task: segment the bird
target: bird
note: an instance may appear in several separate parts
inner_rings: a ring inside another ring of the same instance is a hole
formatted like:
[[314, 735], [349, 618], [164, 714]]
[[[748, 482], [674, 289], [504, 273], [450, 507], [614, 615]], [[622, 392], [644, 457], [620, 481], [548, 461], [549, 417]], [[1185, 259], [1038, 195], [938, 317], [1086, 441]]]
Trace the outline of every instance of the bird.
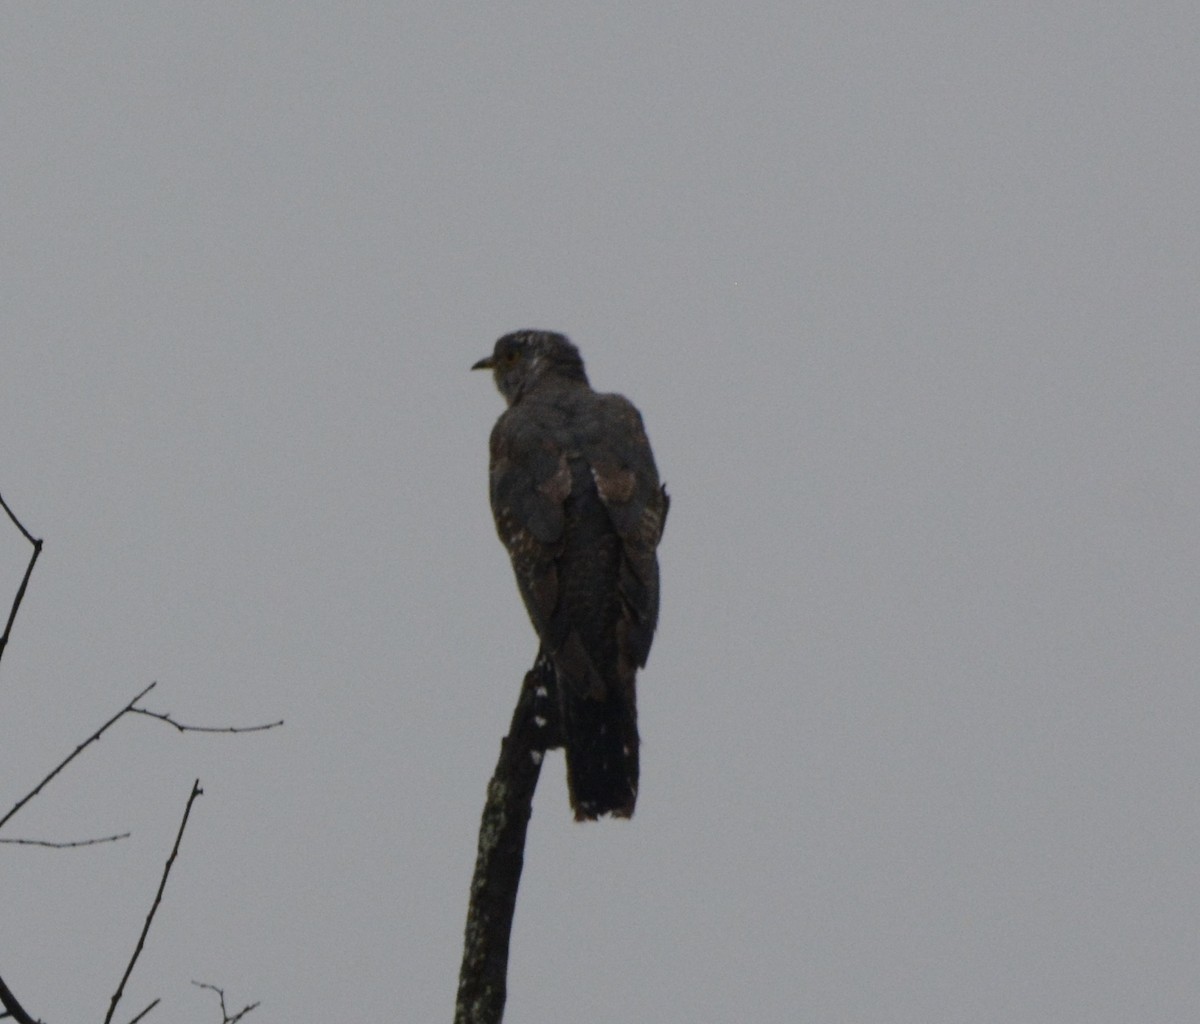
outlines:
[[577, 347], [561, 333], [528, 329], [506, 334], [495, 342], [492, 354], [476, 362], [471, 369], [490, 370], [507, 407], [491, 430], [489, 445], [489, 496], [497, 532], [510, 557], [518, 588], [539, 641], [538, 659], [552, 666], [560, 736], [565, 751], [569, 800], [576, 820], [633, 816], [638, 791], [640, 739], [637, 726], [636, 674], [647, 662], [659, 614], [659, 568], [656, 553], [671, 502], [659, 476], [640, 412], [624, 396], [593, 391]]

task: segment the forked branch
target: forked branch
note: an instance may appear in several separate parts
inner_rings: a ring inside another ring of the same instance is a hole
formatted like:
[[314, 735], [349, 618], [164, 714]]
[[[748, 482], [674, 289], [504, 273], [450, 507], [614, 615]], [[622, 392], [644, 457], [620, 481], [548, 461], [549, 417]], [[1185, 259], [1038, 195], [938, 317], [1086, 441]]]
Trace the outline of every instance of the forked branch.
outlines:
[[192, 984], [200, 988], [216, 992], [220, 1001], [220, 1007], [223, 1019], [222, 1024], [235, 1024], [261, 1004], [257, 1001], [246, 1006], [231, 1016], [226, 1006], [224, 990], [212, 984], [199, 982], [193, 980]]
[[81, 743], [55, 767], [28, 793], [17, 802], [0, 820], [0, 829], [80, 754], [89, 746], [100, 739], [103, 734], [124, 715], [130, 711], [135, 703], [157, 684], [152, 682], [90, 736]]
[[32, 545], [32, 554], [12, 604], [3, 634], [0, 638], [0, 658], [2, 658], [7, 645], [16, 616], [24, 596], [34, 567], [42, 549], [43, 543], [42, 539], [35, 539], [15, 515], [0, 495], [0, 505], [13, 523], [25, 538]]
[[[282, 726], [283, 719], [262, 725], [214, 727], [210, 726], [192, 726], [179, 723], [168, 714], [156, 712], [136, 706], [138, 701], [157, 685], [153, 682], [135, 696], [58, 764], [28, 793], [19, 800], [0, 820], [0, 829], [51, 781], [90, 745], [98, 741], [110, 727], [127, 714], [138, 714], [165, 722], [181, 732], [228, 733], [240, 733], [262, 731]], [[84, 843], [68, 844], [38, 843], [42, 845], [85, 845]]]

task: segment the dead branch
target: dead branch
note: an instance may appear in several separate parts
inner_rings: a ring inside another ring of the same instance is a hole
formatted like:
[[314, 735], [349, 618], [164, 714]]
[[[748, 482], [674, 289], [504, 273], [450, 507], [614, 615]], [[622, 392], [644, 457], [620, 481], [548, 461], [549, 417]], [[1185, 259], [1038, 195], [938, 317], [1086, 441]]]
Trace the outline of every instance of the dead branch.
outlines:
[[500, 1024], [505, 1003], [507, 964], [513, 916], [523, 862], [525, 840], [544, 751], [556, 742], [557, 727], [546, 708], [554, 706], [554, 670], [541, 656], [525, 677], [507, 736], [502, 740], [499, 758], [488, 789], [480, 827], [477, 860], [471, 887], [454, 1024]]
[[198, 796], [203, 794], [198, 778], [194, 784], [186, 804], [176, 839], [166, 863], [158, 889], [133, 953], [124, 973], [112, 998], [103, 1024], [110, 1024], [114, 1013], [124, 991], [125, 986], [141, 953], [153, 919], [160, 905], [170, 872], [176, 858], [193, 804]]

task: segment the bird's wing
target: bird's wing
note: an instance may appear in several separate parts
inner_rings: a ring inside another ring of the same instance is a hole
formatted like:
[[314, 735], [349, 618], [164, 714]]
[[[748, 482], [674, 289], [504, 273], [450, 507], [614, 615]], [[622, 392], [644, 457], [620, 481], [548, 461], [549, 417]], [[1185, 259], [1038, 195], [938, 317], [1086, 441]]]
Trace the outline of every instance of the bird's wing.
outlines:
[[559, 599], [559, 582], [555, 559], [561, 550], [564, 524], [563, 505], [571, 490], [571, 475], [565, 452], [526, 406], [513, 406], [498, 419], [490, 438], [490, 498], [497, 531], [511, 558], [520, 592], [539, 636], [544, 640]]
[[656, 466], [640, 414], [632, 404], [620, 395], [599, 395], [597, 404], [600, 426], [586, 453], [599, 495], [623, 544], [619, 584], [624, 611], [622, 628], [628, 642], [627, 653], [636, 666], [645, 665], [657, 623], [659, 599], [659, 577], [656, 553], [670, 502], [659, 480]]

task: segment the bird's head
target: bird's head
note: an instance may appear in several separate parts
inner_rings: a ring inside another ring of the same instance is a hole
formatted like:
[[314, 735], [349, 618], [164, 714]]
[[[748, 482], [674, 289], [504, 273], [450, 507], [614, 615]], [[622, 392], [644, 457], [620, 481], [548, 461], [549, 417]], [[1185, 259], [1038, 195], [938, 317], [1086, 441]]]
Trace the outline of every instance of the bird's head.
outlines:
[[562, 334], [537, 330], [522, 330], [505, 335], [496, 341], [492, 355], [480, 360], [473, 365], [472, 369], [491, 369], [497, 387], [510, 406], [541, 381], [553, 378], [587, 383], [582, 359], [576, 347]]

